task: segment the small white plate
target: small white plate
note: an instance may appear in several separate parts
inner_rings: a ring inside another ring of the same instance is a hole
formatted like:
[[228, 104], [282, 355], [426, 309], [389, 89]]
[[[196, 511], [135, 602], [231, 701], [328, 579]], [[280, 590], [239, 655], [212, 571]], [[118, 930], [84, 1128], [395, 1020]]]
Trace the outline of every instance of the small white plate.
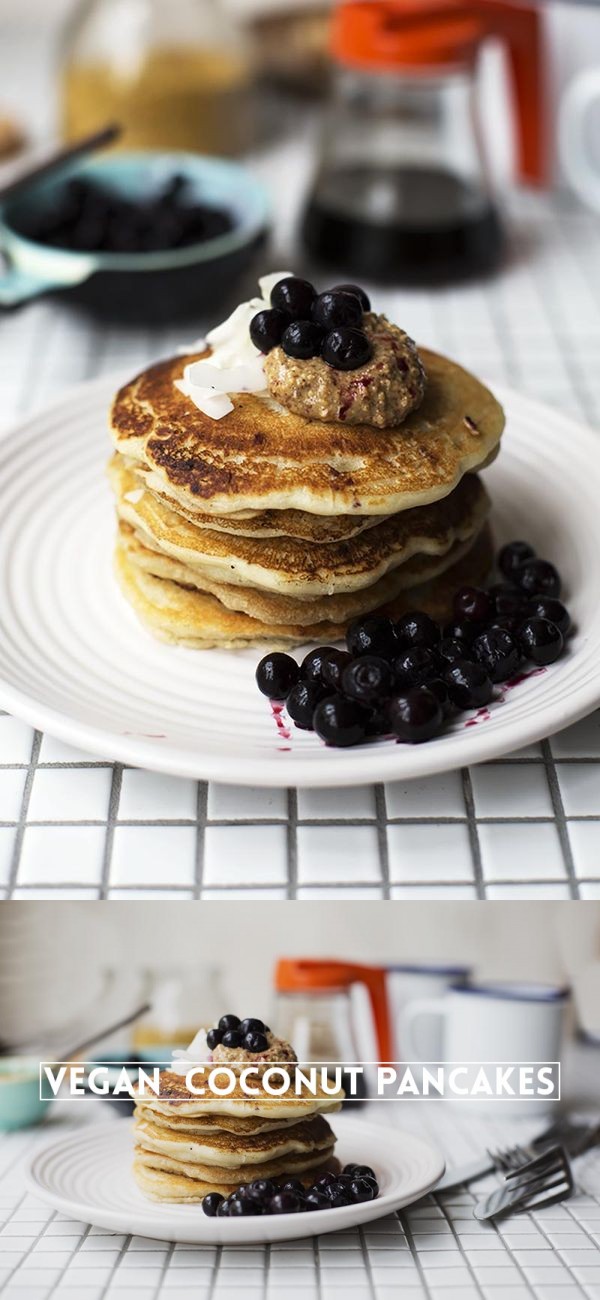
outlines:
[[380, 1194], [374, 1202], [312, 1213], [229, 1220], [205, 1217], [200, 1206], [160, 1204], [146, 1199], [136, 1185], [132, 1176], [133, 1141], [131, 1124], [124, 1120], [81, 1129], [81, 1133], [47, 1147], [33, 1157], [26, 1175], [30, 1190], [53, 1208], [73, 1218], [118, 1232], [172, 1241], [210, 1245], [270, 1242], [312, 1236], [354, 1227], [408, 1205], [431, 1191], [443, 1175], [445, 1166], [442, 1154], [418, 1137], [386, 1126], [343, 1115], [335, 1117], [336, 1153], [343, 1164], [351, 1161], [372, 1166], [379, 1180]]
[[9, 433], [0, 446], [0, 705], [36, 727], [105, 758], [185, 776], [234, 783], [275, 786], [339, 786], [423, 776], [487, 760], [550, 735], [591, 711], [600, 701], [600, 603], [596, 597], [600, 555], [600, 446], [593, 434], [561, 415], [507, 390], [497, 392], [507, 411], [507, 427], [499, 458], [484, 477], [494, 502], [493, 525], [497, 542], [522, 536], [559, 567], [578, 630], [561, 661], [526, 680], [477, 718], [460, 717], [442, 737], [420, 746], [400, 745], [388, 740], [347, 750], [328, 749], [312, 734], [279, 724], [253, 681], [260, 652], [193, 651], [161, 644], [143, 628], [119, 592], [112, 571], [114, 516], [104, 469], [109, 450], [105, 416], [116, 384], [104, 380], [74, 389], [68, 398]]

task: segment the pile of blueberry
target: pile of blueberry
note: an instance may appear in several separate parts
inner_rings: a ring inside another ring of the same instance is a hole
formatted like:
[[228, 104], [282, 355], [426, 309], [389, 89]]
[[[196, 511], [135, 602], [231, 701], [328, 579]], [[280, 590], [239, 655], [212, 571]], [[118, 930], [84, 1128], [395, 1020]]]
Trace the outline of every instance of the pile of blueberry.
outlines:
[[189, 183], [184, 176], [176, 174], [153, 196], [143, 200], [133, 201], [89, 178], [74, 178], [59, 189], [55, 202], [36, 213], [26, 214], [19, 223], [19, 229], [30, 238], [47, 245], [79, 251], [97, 251], [111, 253], [131, 253], [164, 251], [203, 242], [228, 232], [233, 228], [233, 219], [227, 211], [208, 206], [188, 197]]
[[287, 277], [277, 283], [270, 294], [271, 308], [262, 311], [253, 317], [250, 326], [251, 340], [261, 353], [266, 354], [279, 344], [287, 356], [304, 360], [319, 356], [331, 367], [341, 370], [353, 370], [367, 363], [371, 354], [371, 345], [362, 327], [364, 311], [370, 311], [370, 302], [366, 293], [358, 285], [342, 284], [318, 295], [311, 282], [295, 277]]
[[561, 655], [571, 624], [569, 612], [560, 600], [561, 580], [553, 564], [537, 557], [529, 544], [517, 540], [502, 547], [497, 563], [504, 580], [488, 589], [464, 586], [454, 594], [454, 619], [442, 628], [422, 611], [407, 613], [398, 622], [376, 615], [354, 621], [347, 631], [346, 651], [324, 645], [308, 653], [300, 665], [286, 653], [268, 653], [255, 670], [258, 689], [272, 700], [285, 701], [288, 715], [300, 729], [314, 730], [328, 746], [349, 747], [376, 736], [393, 735], [402, 742], [417, 743], [436, 737], [447, 718], [457, 711], [488, 706], [494, 695], [494, 685], [511, 680], [528, 660], [536, 665], [549, 665]]
[[370, 1167], [353, 1164], [347, 1164], [340, 1175], [325, 1173], [319, 1176], [310, 1187], [305, 1187], [299, 1179], [293, 1178], [280, 1185], [269, 1179], [261, 1179], [240, 1187], [227, 1198], [218, 1193], [210, 1193], [202, 1201], [203, 1212], [210, 1217], [229, 1217], [295, 1213], [344, 1207], [373, 1200], [379, 1195], [379, 1188], [375, 1174]]
[[251, 1053], [261, 1053], [267, 1051], [269, 1046], [267, 1036], [270, 1031], [261, 1019], [253, 1018], [247, 1018], [242, 1020], [234, 1014], [226, 1014], [220, 1019], [216, 1028], [211, 1028], [207, 1033], [207, 1045], [212, 1052], [219, 1044], [228, 1049], [242, 1048]]

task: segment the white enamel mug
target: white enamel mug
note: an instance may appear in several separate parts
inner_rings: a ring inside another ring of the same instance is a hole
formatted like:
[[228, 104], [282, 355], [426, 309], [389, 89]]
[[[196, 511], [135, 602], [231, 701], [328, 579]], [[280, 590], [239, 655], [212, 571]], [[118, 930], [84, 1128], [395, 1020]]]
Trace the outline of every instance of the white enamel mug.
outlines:
[[[401, 1018], [400, 1029], [404, 1044], [404, 1058], [415, 1061], [466, 1062], [558, 1062], [560, 1058], [565, 1008], [570, 996], [568, 988], [542, 984], [490, 981], [453, 986], [440, 998], [416, 1000], [407, 1006]], [[509, 1105], [511, 1113], [535, 1114], [547, 1109], [549, 1102], [540, 1099], [507, 1101], [474, 1101], [479, 1110]], [[439, 1034], [440, 1052], [433, 1057], [429, 1055], [432, 1023]]]
[[[395, 964], [386, 967], [386, 985], [394, 1045], [395, 1060], [410, 1060], [402, 1029], [405, 1011], [413, 1002], [441, 998], [451, 986], [458, 986], [467, 982], [472, 969], [465, 965], [439, 963], [435, 964]], [[438, 1059], [442, 1040], [442, 1023], [439, 1018], [429, 1017], [420, 1027], [419, 1039], [424, 1055], [418, 1059]]]

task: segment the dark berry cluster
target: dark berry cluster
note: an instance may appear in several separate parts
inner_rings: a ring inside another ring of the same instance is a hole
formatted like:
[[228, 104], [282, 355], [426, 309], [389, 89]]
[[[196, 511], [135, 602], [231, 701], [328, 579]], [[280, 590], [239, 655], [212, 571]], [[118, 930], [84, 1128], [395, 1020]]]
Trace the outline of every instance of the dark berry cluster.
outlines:
[[242, 1048], [251, 1053], [261, 1053], [267, 1051], [269, 1046], [267, 1035], [271, 1032], [261, 1019], [253, 1018], [248, 1018], [241, 1020], [238, 1016], [231, 1014], [226, 1014], [219, 1020], [218, 1025], [207, 1032], [207, 1045], [212, 1052], [219, 1044], [229, 1049]]
[[74, 178], [59, 189], [55, 201], [27, 215], [20, 222], [19, 229], [30, 238], [47, 245], [74, 250], [125, 253], [164, 251], [203, 242], [228, 232], [234, 226], [230, 213], [196, 201], [188, 181], [183, 175], [175, 174], [154, 196], [133, 201], [87, 177]]
[[511, 680], [528, 660], [536, 665], [547, 665], [559, 658], [571, 626], [570, 614], [559, 598], [562, 584], [555, 566], [537, 556], [528, 544], [517, 541], [502, 547], [497, 561], [504, 580], [488, 588], [464, 587], [455, 593], [453, 619], [443, 628], [422, 611], [409, 612], [397, 622], [375, 614], [355, 621], [348, 629], [345, 650], [323, 645], [308, 653], [300, 665], [286, 653], [265, 655], [255, 670], [258, 689], [272, 700], [285, 700], [288, 714], [298, 728], [315, 731], [328, 746], [351, 746], [377, 736], [392, 735], [402, 742], [417, 743], [433, 738], [455, 711], [486, 707], [494, 697], [494, 685]]
[[356, 1164], [347, 1164], [340, 1175], [325, 1173], [319, 1176], [312, 1185], [307, 1187], [296, 1177], [279, 1184], [269, 1179], [261, 1179], [240, 1187], [225, 1199], [220, 1193], [211, 1193], [202, 1200], [203, 1212], [210, 1217], [229, 1217], [295, 1213], [338, 1208], [373, 1200], [379, 1195], [379, 1188], [375, 1174], [370, 1167]]
[[279, 344], [288, 357], [304, 360], [319, 356], [331, 367], [341, 370], [353, 370], [367, 363], [371, 354], [370, 343], [362, 327], [364, 311], [370, 311], [370, 302], [365, 292], [358, 286], [350, 284], [339, 285], [318, 295], [313, 285], [308, 281], [295, 277], [289, 277], [277, 282], [271, 293], [271, 307], [256, 314], [250, 323], [250, 336], [255, 346], [265, 355]]

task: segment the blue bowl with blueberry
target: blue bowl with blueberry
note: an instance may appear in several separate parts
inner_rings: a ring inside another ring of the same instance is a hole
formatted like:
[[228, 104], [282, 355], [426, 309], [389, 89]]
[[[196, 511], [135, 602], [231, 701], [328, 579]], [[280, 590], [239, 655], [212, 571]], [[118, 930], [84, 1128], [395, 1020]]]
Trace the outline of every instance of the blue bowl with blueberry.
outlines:
[[241, 164], [189, 153], [147, 152], [104, 156], [81, 164], [67, 175], [47, 179], [0, 207], [0, 247], [7, 262], [0, 274], [0, 306], [12, 307], [44, 293], [68, 293], [69, 299], [101, 317], [120, 321], [169, 323], [174, 319], [197, 318], [228, 297], [263, 248], [270, 221], [265, 189]]

